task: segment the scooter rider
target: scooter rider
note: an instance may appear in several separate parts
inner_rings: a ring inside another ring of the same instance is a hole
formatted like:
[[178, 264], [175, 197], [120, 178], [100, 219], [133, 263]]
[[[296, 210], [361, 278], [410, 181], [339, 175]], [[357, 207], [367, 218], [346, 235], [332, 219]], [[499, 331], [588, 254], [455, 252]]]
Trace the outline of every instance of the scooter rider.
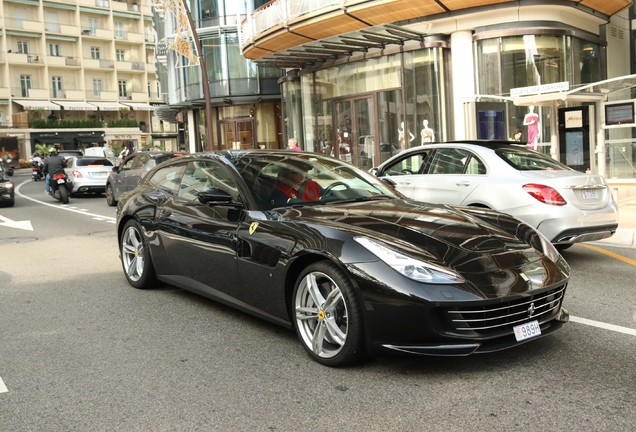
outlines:
[[65, 161], [62, 157], [57, 154], [57, 149], [53, 147], [49, 149], [49, 157], [45, 159], [44, 163], [43, 172], [45, 175], [45, 184], [46, 194], [50, 196], [50, 177], [54, 175], [59, 173], [64, 174]]

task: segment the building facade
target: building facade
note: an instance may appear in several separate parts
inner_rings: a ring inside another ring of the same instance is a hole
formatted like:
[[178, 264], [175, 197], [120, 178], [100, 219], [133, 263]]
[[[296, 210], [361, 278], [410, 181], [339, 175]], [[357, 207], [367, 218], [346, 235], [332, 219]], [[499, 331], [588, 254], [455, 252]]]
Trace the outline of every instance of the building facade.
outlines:
[[[282, 147], [281, 96], [278, 81], [284, 73], [278, 68], [258, 65], [242, 56], [240, 44], [240, 24], [256, 8], [265, 2], [256, 0], [196, 0], [186, 2], [200, 43], [199, 53], [194, 46], [192, 51], [205, 61], [210, 95], [210, 113], [207, 112], [200, 64], [191, 64], [186, 58], [169, 48], [179, 32], [174, 3], [157, 4], [158, 62], [157, 69], [162, 85], [166, 89], [167, 105], [158, 110], [158, 115], [164, 119], [176, 119], [180, 125], [179, 142], [181, 149], [193, 152], [208, 149], [277, 148]], [[211, 133], [206, 126], [208, 114], [210, 117]]]
[[27, 160], [34, 151], [37, 144], [54, 144], [63, 149], [74, 149], [97, 145], [109, 145], [114, 148], [126, 146], [135, 149], [153, 146], [176, 147], [177, 125], [162, 121], [153, 115], [155, 105], [164, 104], [155, 72], [155, 33], [152, 7], [149, 1], [129, 0], [120, 1], [104, 0], [5, 0], [0, 3], [0, 109], [0, 137], [16, 145], [17, 149], [4, 148]]
[[[243, 55], [259, 64], [286, 69], [286, 76], [280, 80], [283, 100], [283, 130], [286, 137], [295, 136], [304, 150], [329, 154], [366, 169], [377, 165], [401, 150], [428, 142], [458, 139], [511, 139], [518, 130], [529, 146], [567, 163], [569, 150], [580, 147], [585, 153], [584, 171], [600, 172], [610, 179], [636, 179], [636, 148], [634, 138], [634, 80], [630, 57], [630, 0], [547, 1], [529, 0], [514, 1], [392, 0], [274, 0], [249, 14], [241, 27], [241, 46]], [[626, 114], [627, 119], [606, 119], [606, 112]]]

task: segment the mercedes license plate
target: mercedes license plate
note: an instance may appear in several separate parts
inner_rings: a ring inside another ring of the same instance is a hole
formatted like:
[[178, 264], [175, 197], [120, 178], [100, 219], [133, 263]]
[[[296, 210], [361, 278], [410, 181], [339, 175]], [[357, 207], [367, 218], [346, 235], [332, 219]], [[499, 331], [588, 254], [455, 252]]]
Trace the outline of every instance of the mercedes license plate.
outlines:
[[57, 183], [60, 184], [64, 184], [65, 182], [65, 180], [64, 179], [61, 179], [57, 180]]
[[595, 189], [591, 189], [589, 190], [582, 190], [582, 195], [583, 199], [598, 199], [598, 191]]
[[529, 322], [513, 327], [514, 333], [517, 341], [521, 341], [541, 335], [540, 327], [537, 320]]

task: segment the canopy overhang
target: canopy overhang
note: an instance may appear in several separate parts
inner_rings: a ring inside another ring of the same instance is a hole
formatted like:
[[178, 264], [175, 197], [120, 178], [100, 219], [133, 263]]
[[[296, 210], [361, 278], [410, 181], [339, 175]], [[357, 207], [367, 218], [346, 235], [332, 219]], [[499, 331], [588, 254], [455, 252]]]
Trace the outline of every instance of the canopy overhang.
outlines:
[[60, 106], [55, 104], [50, 101], [42, 100], [12, 100], [21, 105], [27, 110], [36, 110], [40, 109], [48, 111], [55, 111], [60, 110]]
[[85, 102], [73, 101], [52, 101], [56, 104], [60, 105], [64, 110], [87, 111], [92, 111], [96, 110], [96, 107], [90, 104]]
[[118, 111], [123, 108], [129, 108], [117, 102], [90, 102], [90, 104], [96, 107], [101, 111]]
[[98, 136], [78, 136], [73, 138], [75, 139], [73, 140], [83, 143], [96, 143], [103, 144], [107, 142], [102, 138], [103, 137]]
[[149, 104], [145, 103], [126, 102], [121, 104], [131, 109], [138, 111], [154, 111], [155, 107]]

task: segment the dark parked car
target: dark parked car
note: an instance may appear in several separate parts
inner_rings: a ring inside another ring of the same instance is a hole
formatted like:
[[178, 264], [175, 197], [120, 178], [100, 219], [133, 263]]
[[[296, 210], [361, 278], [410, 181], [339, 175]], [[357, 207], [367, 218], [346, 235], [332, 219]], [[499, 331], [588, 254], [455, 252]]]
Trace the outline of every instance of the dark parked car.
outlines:
[[0, 205], [10, 207], [14, 206], [15, 202], [14, 187], [14, 183], [10, 179], [4, 167], [0, 164]]
[[141, 179], [150, 169], [163, 162], [175, 157], [182, 156], [182, 153], [157, 151], [144, 151], [134, 153], [126, 157], [119, 166], [113, 168], [106, 181], [106, 199], [109, 206], [115, 206], [121, 195], [133, 189], [137, 186]]
[[304, 348], [316, 362], [335, 367], [360, 360], [367, 354], [464, 355], [502, 350], [553, 333], [569, 319], [562, 305], [569, 276], [569, 266], [549, 241], [526, 223], [497, 211], [422, 203], [404, 198], [382, 181], [340, 160], [315, 154], [290, 151], [242, 150], [184, 156], [156, 167], [117, 206], [117, 229], [124, 274], [132, 287], [154, 288], [157, 279], [202, 295], [295, 330]]

